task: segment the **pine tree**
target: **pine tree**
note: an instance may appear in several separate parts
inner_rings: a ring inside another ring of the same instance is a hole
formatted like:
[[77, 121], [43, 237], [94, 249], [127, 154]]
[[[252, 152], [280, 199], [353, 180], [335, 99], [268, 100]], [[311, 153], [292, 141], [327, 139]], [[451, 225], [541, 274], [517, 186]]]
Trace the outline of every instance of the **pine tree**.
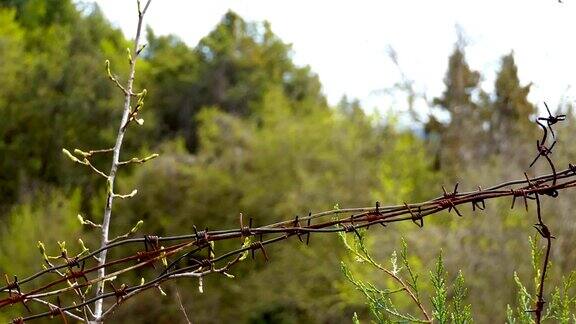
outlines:
[[446, 87], [441, 97], [435, 98], [432, 103], [449, 115], [449, 121], [444, 123], [432, 116], [425, 127], [430, 139], [436, 140], [439, 167], [448, 171], [456, 169], [471, 162], [478, 152], [478, 146], [482, 131], [481, 122], [482, 116], [480, 106], [473, 100], [473, 96], [479, 91], [480, 74], [470, 68], [466, 61], [463, 41], [459, 41], [449, 59], [448, 69], [444, 81]]
[[518, 74], [518, 69], [515, 62], [513, 51], [511, 53], [502, 57], [501, 62], [501, 66], [495, 82], [495, 98], [492, 104], [490, 116], [490, 132], [491, 140], [494, 144], [495, 153], [505, 152], [510, 147], [515, 145], [514, 141], [527, 142], [525, 141], [533, 137], [535, 129], [530, 119], [531, 116], [536, 113], [536, 107], [528, 101], [527, 97], [530, 91], [531, 83], [525, 86], [521, 86]]

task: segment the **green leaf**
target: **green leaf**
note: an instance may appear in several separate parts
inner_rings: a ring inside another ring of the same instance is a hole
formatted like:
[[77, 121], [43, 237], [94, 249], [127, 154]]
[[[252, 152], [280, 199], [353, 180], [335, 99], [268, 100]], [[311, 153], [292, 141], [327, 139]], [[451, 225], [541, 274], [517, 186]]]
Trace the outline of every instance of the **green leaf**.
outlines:
[[472, 323], [473, 321], [471, 310], [471, 305], [464, 302], [467, 296], [467, 289], [465, 285], [464, 277], [461, 271], [460, 271], [453, 288], [452, 307], [451, 322], [455, 324], [465, 324]]
[[431, 281], [432, 285], [434, 289], [434, 294], [431, 298], [433, 309], [433, 315], [437, 322], [443, 324], [448, 323], [449, 319], [449, 314], [447, 301], [446, 276], [446, 272], [444, 266], [441, 252], [437, 258], [436, 265], [434, 271], [430, 271]]

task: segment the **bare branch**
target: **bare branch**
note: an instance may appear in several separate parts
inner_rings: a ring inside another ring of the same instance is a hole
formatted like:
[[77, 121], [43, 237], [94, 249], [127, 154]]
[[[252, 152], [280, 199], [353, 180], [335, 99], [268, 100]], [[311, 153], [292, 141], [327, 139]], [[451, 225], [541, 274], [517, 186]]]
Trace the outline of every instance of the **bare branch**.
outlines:
[[[124, 105], [122, 118], [114, 147], [112, 162], [108, 179], [108, 184], [109, 188], [102, 225], [101, 243], [101, 247], [106, 247], [108, 240], [109, 230], [112, 213], [112, 207], [114, 198], [123, 197], [113, 194], [113, 188], [117, 170], [119, 163], [119, 159], [127, 124], [129, 120], [131, 112], [131, 103], [134, 79], [135, 79], [136, 61], [138, 57], [139, 44], [142, 28], [144, 15], [151, 1], [152, 0], [148, 0], [143, 10], [141, 10], [140, 1], [138, 0], [138, 23], [133, 48], [136, 53], [136, 57], [130, 60], [129, 77], [125, 87], [120, 87], [124, 89]], [[98, 277], [104, 277], [106, 272], [103, 266], [106, 262], [107, 253], [107, 249], [102, 249], [99, 256], [99, 266], [101, 266], [98, 272]], [[102, 314], [103, 299], [98, 299], [95, 304], [95, 315], [98, 320]], [[104, 285], [100, 281], [96, 286], [96, 298], [104, 294]]]

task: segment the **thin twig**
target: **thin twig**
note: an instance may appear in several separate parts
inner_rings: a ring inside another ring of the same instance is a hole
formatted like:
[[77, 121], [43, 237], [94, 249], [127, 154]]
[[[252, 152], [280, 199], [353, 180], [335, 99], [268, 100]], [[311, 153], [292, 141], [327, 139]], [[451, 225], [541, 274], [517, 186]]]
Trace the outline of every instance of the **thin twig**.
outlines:
[[[39, 298], [31, 298], [30, 300], [49, 306], [49, 308], [54, 309], [60, 309], [59, 307], [49, 302], [43, 300]], [[82, 322], [86, 322], [86, 319], [83, 318], [70, 312], [71, 311], [62, 311], [64, 314], [74, 319]]]
[[[140, 10], [140, 1], [138, 0], [138, 22], [136, 34], [133, 47], [136, 56], [130, 60], [130, 68], [129, 77], [124, 92], [125, 98], [122, 118], [114, 147], [112, 162], [108, 179], [108, 187], [109, 187], [102, 225], [101, 240], [101, 247], [105, 247], [108, 243], [109, 230], [112, 212], [112, 208], [114, 197], [113, 191], [116, 174], [118, 167], [121, 149], [126, 129], [124, 126], [128, 121], [131, 110], [130, 107], [132, 96], [131, 96], [135, 74], [136, 62], [138, 55], [139, 44], [144, 15], [151, 1], [147, 0], [144, 10]], [[97, 319], [102, 315], [103, 299], [98, 299], [95, 304], [95, 315]], [[104, 249], [100, 252], [99, 259], [99, 265], [105, 265], [108, 250]], [[96, 286], [96, 298], [104, 293], [104, 286], [102, 282], [98, 282]], [[106, 272], [103, 266], [98, 272], [98, 277], [104, 277]]]
[[188, 324], [192, 324], [188, 317], [186, 310], [184, 306], [181, 298], [179, 292], [178, 287], [175, 287], [175, 293], [177, 301], [182, 312], [184, 316], [186, 321]]

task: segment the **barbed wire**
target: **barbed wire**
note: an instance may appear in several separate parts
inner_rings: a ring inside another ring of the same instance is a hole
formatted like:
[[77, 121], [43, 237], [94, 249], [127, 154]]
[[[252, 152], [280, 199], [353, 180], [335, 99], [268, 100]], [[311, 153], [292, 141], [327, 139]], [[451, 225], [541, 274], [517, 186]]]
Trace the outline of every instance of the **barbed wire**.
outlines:
[[[525, 178], [506, 182], [484, 189], [468, 192], [458, 192], [458, 183], [450, 193], [442, 187], [442, 196], [423, 202], [382, 207], [378, 202], [372, 207], [336, 209], [308, 215], [258, 227], [253, 226], [251, 218], [246, 226], [244, 218], [240, 213], [238, 228], [223, 230], [197, 230], [194, 226], [194, 232], [186, 235], [160, 237], [148, 235], [138, 238], [122, 239], [81, 256], [68, 257], [64, 251], [60, 257], [61, 265], [48, 265], [45, 269], [20, 280], [16, 276], [0, 288], [0, 292], [7, 293], [8, 297], [0, 299], [0, 309], [11, 305], [22, 304], [28, 309], [27, 302], [42, 300], [50, 305], [49, 311], [15, 319], [14, 324], [44, 317], [81, 316], [84, 307], [100, 299], [117, 298], [103, 314], [101, 320], [110, 315], [123, 301], [151, 288], [159, 288], [161, 283], [172, 279], [188, 277], [202, 278], [209, 274], [217, 273], [228, 275], [227, 271], [250, 253], [255, 257], [255, 252], [260, 251], [265, 259], [270, 259], [264, 247], [296, 236], [302, 243], [309, 244], [311, 234], [343, 232], [358, 233], [359, 229], [379, 224], [385, 227], [391, 223], [409, 221], [420, 227], [424, 227], [424, 218], [446, 211], [462, 218], [463, 214], [458, 207], [470, 203], [473, 210], [484, 210], [487, 200], [508, 197], [512, 198], [511, 209], [518, 198], [523, 199], [526, 210], [529, 200], [536, 200], [538, 221], [535, 226], [548, 243], [542, 274], [543, 279], [549, 263], [549, 254], [552, 236], [541, 216], [540, 196], [558, 197], [558, 191], [576, 187], [576, 166], [570, 164], [566, 170], [556, 171], [550, 158], [551, 148], [539, 150], [536, 160], [542, 156], [552, 165], [552, 173], [531, 178], [525, 174]], [[99, 282], [110, 282], [113, 291], [63, 307], [43, 300], [49, 297], [59, 297], [67, 293], [90, 287]], [[151, 281], [129, 286], [122, 284], [119, 289], [113, 286], [112, 281], [120, 276], [144, 267], [151, 266], [162, 261], [163, 266]], [[95, 262], [95, 256], [103, 250], [120, 250], [127, 245], [143, 244], [144, 250], [88, 268], [87, 264]], [[217, 256], [213, 247], [214, 242], [241, 239], [242, 246]], [[24, 287], [44, 277], [59, 273], [59, 278], [23, 293]], [[539, 288], [538, 300], [533, 311], [538, 319], [544, 306], [544, 284], [542, 279]], [[111, 268], [114, 265], [122, 268], [102, 277], [87, 278], [102, 267]], [[161, 242], [179, 242], [166, 247], [160, 247]], [[202, 250], [208, 251], [209, 257], [198, 256]], [[179, 264], [184, 259], [193, 264], [185, 266]], [[232, 259], [219, 268], [216, 267], [227, 259]], [[543, 140], [538, 142], [540, 148], [544, 145], [545, 135]]]
[[[158, 255], [174, 247], [181, 247], [182, 243], [165, 249], [148, 251], [146, 247], [156, 245], [160, 242], [180, 241], [194, 239], [186, 244], [192, 243], [196, 246], [207, 243], [205, 241], [218, 241], [243, 237], [252, 237], [265, 234], [286, 233], [307, 234], [315, 232], [332, 232], [344, 230], [335, 226], [347, 223], [357, 228], [369, 222], [373, 224], [411, 220], [421, 225], [420, 218], [438, 213], [444, 210], [450, 210], [459, 205], [471, 203], [473, 209], [484, 209], [485, 205], [484, 200], [511, 196], [513, 205], [518, 197], [529, 199], [529, 195], [537, 193], [543, 194], [555, 190], [567, 189], [575, 185], [576, 168], [572, 166], [567, 169], [559, 172], [555, 175], [551, 174], [520, 180], [509, 181], [486, 189], [473, 192], [451, 193], [424, 202], [382, 207], [382, 206], [345, 209], [336, 209], [293, 219], [260, 227], [251, 227], [247, 226], [234, 229], [209, 231], [196, 231], [192, 234], [160, 237], [148, 235], [138, 238], [131, 238], [117, 241], [102, 248], [93, 251], [81, 257], [67, 258], [67, 262], [60, 265], [54, 265], [17, 282], [23, 284], [49, 273], [68, 268], [84, 263], [105, 249], [109, 250], [129, 244], [144, 243], [146, 250], [134, 255], [107, 263], [106, 267], [116, 264]], [[286, 227], [287, 224], [297, 224], [303, 221], [309, 221], [323, 217], [359, 212], [346, 218], [320, 223]], [[574, 179], [569, 181], [558, 183], [554, 186], [547, 186], [548, 182], [555, 181], [566, 179]], [[505, 190], [501, 189], [516, 184], [527, 184], [527, 186]], [[85, 271], [87, 273], [100, 268], [96, 267]], [[5, 285], [0, 291], [6, 290], [9, 285]], [[405, 215], [411, 216], [398, 218]]]

